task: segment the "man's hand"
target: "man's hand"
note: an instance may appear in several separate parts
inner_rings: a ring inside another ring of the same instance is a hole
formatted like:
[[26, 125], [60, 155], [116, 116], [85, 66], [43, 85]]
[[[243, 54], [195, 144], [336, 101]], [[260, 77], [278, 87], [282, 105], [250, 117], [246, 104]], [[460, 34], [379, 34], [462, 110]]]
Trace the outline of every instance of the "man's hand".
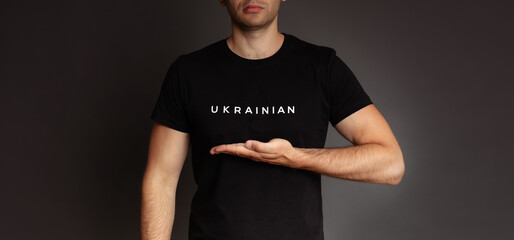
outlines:
[[247, 158], [260, 162], [266, 162], [272, 164], [285, 166], [295, 168], [299, 168], [304, 164], [298, 160], [300, 159], [295, 157], [296, 153], [296, 149], [291, 144], [288, 140], [278, 138], [274, 138], [267, 142], [262, 142], [255, 140], [248, 140], [244, 143], [223, 144], [211, 148], [210, 153], [211, 154], [225, 153]]

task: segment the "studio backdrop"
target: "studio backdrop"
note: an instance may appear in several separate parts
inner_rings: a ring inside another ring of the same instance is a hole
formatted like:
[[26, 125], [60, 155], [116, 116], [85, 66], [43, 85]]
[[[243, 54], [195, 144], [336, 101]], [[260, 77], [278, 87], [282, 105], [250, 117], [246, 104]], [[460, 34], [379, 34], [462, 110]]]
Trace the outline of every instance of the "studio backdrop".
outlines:
[[[403, 151], [406, 169], [402, 182], [396, 186], [348, 181], [326, 176], [322, 176], [324, 231], [326, 240], [355, 239], [514, 239], [514, 193], [512, 189], [514, 164], [513, 143], [513, 22], [511, 1], [387, 1], [291, 0], [281, 3], [279, 14], [279, 31], [289, 33], [309, 42], [334, 48], [355, 74], [375, 105], [388, 121]], [[139, 239], [141, 188], [152, 122], [150, 116], [167, 69], [177, 56], [193, 51], [230, 35], [230, 17], [217, 1], [99, 1], [9, 1], [3, 1], [1, 11], [0, 61], [1, 156], [0, 239], [72, 239], [76, 240]], [[190, 202], [196, 188], [192, 175], [191, 158], [187, 157], [179, 182], [172, 239], [186, 239]], [[330, 126], [325, 147], [340, 147], [352, 145]]]

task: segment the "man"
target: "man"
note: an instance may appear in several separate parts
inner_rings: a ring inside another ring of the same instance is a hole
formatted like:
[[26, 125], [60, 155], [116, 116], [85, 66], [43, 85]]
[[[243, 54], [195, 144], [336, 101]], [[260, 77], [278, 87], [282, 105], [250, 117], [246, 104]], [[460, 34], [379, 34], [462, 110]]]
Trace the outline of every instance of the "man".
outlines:
[[[141, 227], [143, 239], [170, 239], [174, 218], [176, 186], [191, 142], [194, 181], [199, 185], [192, 201], [189, 222], [189, 239], [259, 240], [270, 239], [318, 240], [323, 239], [320, 175], [325, 175], [355, 181], [395, 185], [400, 182], [404, 172], [404, 164], [401, 149], [385, 119], [376, 108], [351, 71], [335, 53], [334, 49], [308, 43], [292, 35], [278, 31], [277, 22], [280, 0], [219, 0], [221, 5], [227, 8], [232, 20], [232, 36], [193, 52], [179, 56], [169, 68], [151, 118], [155, 121], [150, 138], [148, 163], [143, 182]], [[329, 121], [354, 147], [323, 149]]]

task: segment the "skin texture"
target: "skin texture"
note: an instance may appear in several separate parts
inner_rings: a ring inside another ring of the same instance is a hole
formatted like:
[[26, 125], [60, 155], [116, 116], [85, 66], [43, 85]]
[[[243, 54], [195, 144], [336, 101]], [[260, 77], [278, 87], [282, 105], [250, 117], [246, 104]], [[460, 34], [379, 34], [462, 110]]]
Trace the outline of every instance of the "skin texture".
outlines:
[[180, 174], [189, 149], [190, 139], [189, 133], [181, 132], [155, 122], [153, 125], [150, 137], [147, 164], [143, 179], [142, 188], [141, 211], [141, 234], [142, 240], [170, 239], [175, 213], [175, 202], [176, 190]]
[[[227, 8], [227, 11], [231, 17], [232, 35], [228, 37], [227, 42], [230, 49], [236, 54], [244, 58], [251, 59], [259, 59], [268, 57], [274, 54], [282, 46], [284, 35], [278, 32], [278, 13], [281, 2], [286, 1], [272, 0], [219, 0], [221, 6]], [[250, 5], [257, 5], [263, 9], [256, 13], [246, 13], [244, 8]]]
[[[228, 12], [231, 17], [231, 22], [238, 28], [245, 32], [258, 31], [267, 28], [277, 20], [278, 12], [280, 4], [280, 1], [266, 1], [262, 0], [254, 1], [240, 1], [220, 0], [220, 5], [226, 7]], [[244, 11], [245, 7], [251, 6], [249, 5], [258, 6], [263, 9], [257, 13], [249, 13]]]

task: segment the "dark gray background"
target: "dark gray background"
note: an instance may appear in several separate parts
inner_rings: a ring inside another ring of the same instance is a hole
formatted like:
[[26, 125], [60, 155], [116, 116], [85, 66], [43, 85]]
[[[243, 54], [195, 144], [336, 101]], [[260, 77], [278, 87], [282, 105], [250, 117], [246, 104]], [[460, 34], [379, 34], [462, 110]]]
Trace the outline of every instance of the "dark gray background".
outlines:
[[[512, 4], [507, 1], [365, 1], [359, 0], [289, 1], [281, 4], [278, 29], [315, 44], [333, 47], [354, 72], [378, 108], [387, 119], [403, 150], [406, 166], [403, 182], [396, 186], [355, 182], [323, 176], [324, 219], [326, 239], [514, 239], [513, 148], [513, 33]], [[11, 1], [2, 1], [0, 58], [1, 160], [0, 239], [138, 239], [141, 181], [146, 162], [147, 146], [152, 123], [149, 117], [167, 68], [178, 55], [198, 49], [230, 34], [229, 14], [215, 1], [99, 1]], [[190, 199], [195, 189], [188, 157], [179, 183], [173, 239], [186, 239]], [[327, 147], [350, 145], [330, 126]]]

